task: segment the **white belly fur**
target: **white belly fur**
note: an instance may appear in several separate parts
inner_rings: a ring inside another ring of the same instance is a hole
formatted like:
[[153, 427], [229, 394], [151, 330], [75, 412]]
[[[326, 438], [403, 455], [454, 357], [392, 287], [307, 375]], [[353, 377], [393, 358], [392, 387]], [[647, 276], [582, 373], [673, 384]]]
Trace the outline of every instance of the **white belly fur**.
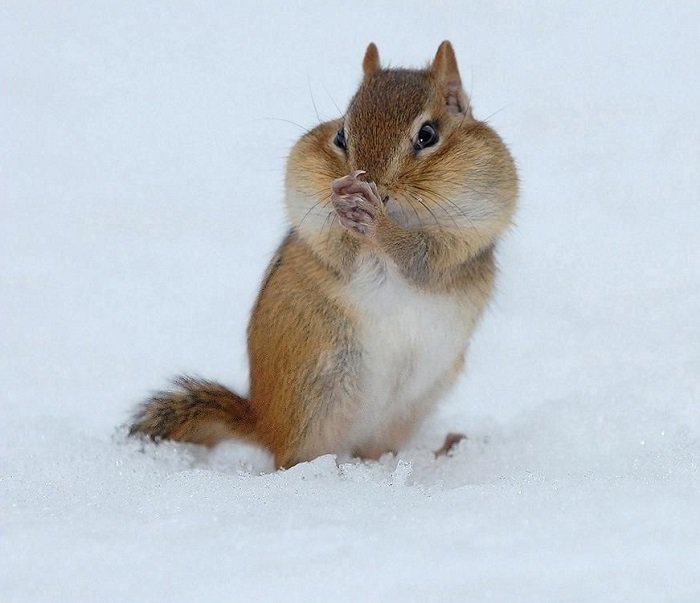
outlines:
[[362, 446], [374, 440], [397, 418], [410, 415], [416, 404], [426, 403], [425, 397], [452, 368], [466, 348], [480, 310], [454, 295], [434, 294], [419, 290], [401, 275], [396, 267], [374, 257], [366, 257], [348, 286], [347, 293], [359, 313], [359, 341], [362, 348], [362, 365], [360, 377], [360, 400], [355, 422], [349, 434], [349, 446]]

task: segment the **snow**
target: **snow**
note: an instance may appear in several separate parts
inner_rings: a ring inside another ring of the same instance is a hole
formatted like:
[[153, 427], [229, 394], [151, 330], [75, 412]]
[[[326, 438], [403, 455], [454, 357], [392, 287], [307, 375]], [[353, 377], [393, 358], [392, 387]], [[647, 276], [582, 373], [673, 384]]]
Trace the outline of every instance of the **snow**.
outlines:
[[[479, 3], [305, 3], [137, 3], [5, 2], [0, 8], [0, 330], [3, 342], [0, 369], [0, 599], [4, 602], [355, 601], [700, 602], [700, 213], [698, 191], [700, 159], [698, 3]], [[285, 153], [303, 128], [338, 114], [358, 81], [363, 48], [373, 39], [386, 63], [423, 65], [445, 37], [453, 42], [478, 116], [491, 122], [513, 149], [523, 181], [517, 225], [501, 245], [499, 291], [473, 341], [469, 366], [459, 385], [405, 451], [372, 464], [326, 457], [275, 473], [265, 451], [230, 442], [210, 452], [185, 444], [144, 445], [126, 438], [122, 427], [135, 403], [174, 374], [187, 370], [246, 391], [245, 326], [263, 271], [284, 231], [281, 195]], [[469, 433], [453, 457], [434, 460], [430, 453], [449, 430]]]

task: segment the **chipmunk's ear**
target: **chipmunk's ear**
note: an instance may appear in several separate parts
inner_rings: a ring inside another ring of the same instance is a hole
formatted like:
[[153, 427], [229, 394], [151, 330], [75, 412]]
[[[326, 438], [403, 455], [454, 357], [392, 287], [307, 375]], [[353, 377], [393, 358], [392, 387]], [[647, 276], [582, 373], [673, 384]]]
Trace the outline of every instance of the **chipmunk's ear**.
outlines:
[[470, 113], [469, 99], [463, 89], [455, 55], [452, 45], [449, 41], [443, 41], [440, 45], [431, 66], [431, 72], [438, 82], [444, 88], [445, 100], [449, 112], [457, 114]]
[[380, 63], [378, 49], [374, 43], [370, 43], [367, 48], [365, 54], [362, 65], [365, 79], [366, 78], [370, 77], [380, 69]]

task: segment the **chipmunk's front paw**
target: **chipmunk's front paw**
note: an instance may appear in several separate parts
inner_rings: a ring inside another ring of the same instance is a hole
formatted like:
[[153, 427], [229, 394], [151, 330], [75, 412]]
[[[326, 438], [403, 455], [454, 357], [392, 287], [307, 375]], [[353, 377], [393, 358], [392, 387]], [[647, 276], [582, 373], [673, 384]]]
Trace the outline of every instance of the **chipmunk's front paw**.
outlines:
[[335, 180], [331, 184], [332, 194], [331, 199], [341, 224], [350, 231], [365, 236], [372, 235], [378, 218], [383, 215], [384, 205], [374, 183], [359, 180], [358, 176], [365, 172], [359, 170]]
[[370, 235], [373, 230], [376, 219], [376, 209], [360, 196], [356, 195], [343, 196], [334, 196], [332, 201], [341, 225], [348, 229], [361, 235]]

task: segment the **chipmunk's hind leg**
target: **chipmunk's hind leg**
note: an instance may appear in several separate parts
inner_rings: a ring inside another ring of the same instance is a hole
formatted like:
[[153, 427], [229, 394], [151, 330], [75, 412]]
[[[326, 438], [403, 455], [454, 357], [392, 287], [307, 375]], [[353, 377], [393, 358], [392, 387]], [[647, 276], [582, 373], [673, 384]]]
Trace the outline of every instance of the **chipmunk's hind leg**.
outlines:
[[255, 425], [255, 418], [248, 401], [219, 384], [184, 376], [174, 380], [172, 389], [158, 392], [145, 401], [135, 415], [129, 431], [129, 435], [143, 434], [155, 440], [166, 439], [189, 442], [208, 446], [212, 446], [225, 439], [232, 438], [241, 438], [254, 441]]
[[460, 442], [467, 439], [466, 435], [462, 433], [448, 433], [445, 438], [443, 445], [438, 449], [434, 451], [435, 458], [442, 456], [451, 456]]

